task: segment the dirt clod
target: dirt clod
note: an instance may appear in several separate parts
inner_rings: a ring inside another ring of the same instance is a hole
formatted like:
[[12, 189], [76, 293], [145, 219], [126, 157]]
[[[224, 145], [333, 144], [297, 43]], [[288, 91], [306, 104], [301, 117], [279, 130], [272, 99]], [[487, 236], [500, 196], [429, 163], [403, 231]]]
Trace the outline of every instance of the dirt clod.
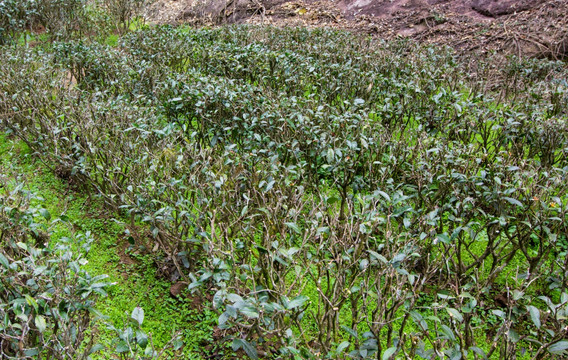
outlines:
[[179, 281], [171, 285], [170, 290], [170, 294], [175, 297], [177, 297], [186, 289], [188, 285], [187, 282]]

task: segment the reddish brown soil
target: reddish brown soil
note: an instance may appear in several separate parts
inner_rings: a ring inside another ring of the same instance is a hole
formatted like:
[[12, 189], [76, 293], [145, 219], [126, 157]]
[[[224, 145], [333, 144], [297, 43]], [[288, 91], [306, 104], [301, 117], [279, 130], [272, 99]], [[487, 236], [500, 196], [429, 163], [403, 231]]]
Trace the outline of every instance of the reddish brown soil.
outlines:
[[119, 239], [119, 243], [117, 246], [117, 252], [119, 256], [120, 260], [120, 263], [125, 265], [128, 267], [135, 265], [138, 263], [129, 253], [130, 244], [129, 243], [127, 239], [121, 238], [123, 239]]
[[460, 50], [481, 52], [496, 51], [513, 54], [554, 58], [568, 58], [568, 0], [562, 0], [158, 0], [147, 10], [147, 18], [158, 23], [191, 23], [197, 25], [212, 25], [228, 23], [238, 23], [269, 24], [279, 26], [321, 26], [338, 28], [367, 33], [383, 38], [407, 37], [422, 42], [449, 45]]

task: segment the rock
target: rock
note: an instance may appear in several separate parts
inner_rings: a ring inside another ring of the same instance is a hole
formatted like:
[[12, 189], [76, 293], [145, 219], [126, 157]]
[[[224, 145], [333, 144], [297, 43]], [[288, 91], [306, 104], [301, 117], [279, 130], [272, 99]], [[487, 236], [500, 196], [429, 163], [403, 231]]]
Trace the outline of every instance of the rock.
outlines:
[[533, 8], [539, 5], [544, 2], [541, 0], [472, 0], [472, 8], [476, 11], [486, 16], [492, 17], [496, 17], [511, 14], [517, 12], [525, 11]]

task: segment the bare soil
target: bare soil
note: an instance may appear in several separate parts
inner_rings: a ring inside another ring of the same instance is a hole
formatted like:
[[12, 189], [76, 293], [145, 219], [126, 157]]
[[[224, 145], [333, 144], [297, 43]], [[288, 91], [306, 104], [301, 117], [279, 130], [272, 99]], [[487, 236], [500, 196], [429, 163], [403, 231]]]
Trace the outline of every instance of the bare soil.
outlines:
[[451, 46], [462, 51], [488, 52], [494, 51], [524, 56], [548, 57], [554, 59], [568, 59], [568, 0], [563, 0], [156, 0], [146, 11], [147, 20], [157, 23], [212, 25], [239, 23], [266, 24], [280, 26], [330, 27], [365, 33], [386, 39], [402, 37], [424, 42]]

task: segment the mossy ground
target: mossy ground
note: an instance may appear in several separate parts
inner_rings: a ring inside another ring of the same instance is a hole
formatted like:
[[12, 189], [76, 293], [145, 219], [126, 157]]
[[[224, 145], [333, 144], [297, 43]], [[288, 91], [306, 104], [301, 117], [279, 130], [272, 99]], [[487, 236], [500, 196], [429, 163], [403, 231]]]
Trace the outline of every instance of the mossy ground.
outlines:
[[[104, 320], [119, 328], [135, 307], [140, 306], [145, 310], [144, 330], [151, 335], [157, 348], [161, 348], [172, 338], [173, 334], [180, 332], [184, 343], [183, 354], [176, 354], [186, 359], [200, 359], [210, 351], [224, 351], [206, 346], [212, 344], [216, 317], [206, 304], [196, 302], [191, 294], [184, 292], [175, 298], [169, 293], [171, 283], [158, 277], [153, 256], [140, 254], [130, 244], [126, 245], [125, 227], [120, 218], [104, 209], [99, 199], [87, 196], [49, 171], [29, 150], [26, 145], [2, 134], [0, 138], [0, 168], [11, 183], [23, 183], [25, 188], [37, 196], [41, 206], [48, 210], [53, 219], [64, 220], [45, 225], [50, 229], [52, 242], [56, 242], [63, 237], [68, 237], [73, 232], [91, 232], [95, 240], [87, 257], [88, 261], [84, 268], [93, 276], [107, 274], [107, 281], [113, 284], [108, 291], [108, 296], [99, 299], [96, 308], [108, 319]], [[101, 338], [113, 339], [113, 335], [100, 320], [97, 325], [96, 330]], [[121, 250], [132, 253], [131, 261], [125, 262]], [[106, 353], [101, 353], [98, 358], [105, 358]]]

